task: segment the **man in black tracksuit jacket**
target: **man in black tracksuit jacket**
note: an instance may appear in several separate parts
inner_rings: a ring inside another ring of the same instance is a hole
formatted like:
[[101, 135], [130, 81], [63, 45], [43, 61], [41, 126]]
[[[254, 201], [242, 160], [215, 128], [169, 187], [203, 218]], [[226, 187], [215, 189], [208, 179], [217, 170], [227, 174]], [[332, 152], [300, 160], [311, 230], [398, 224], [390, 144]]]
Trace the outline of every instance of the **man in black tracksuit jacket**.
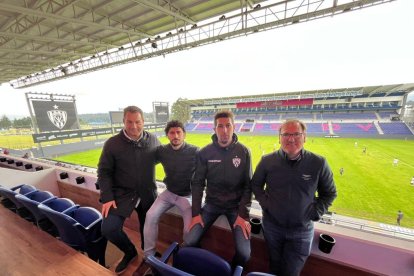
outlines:
[[[233, 268], [238, 265], [243, 266], [250, 257], [250, 225], [248, 221], [252, 194], [250, 183], [252, 173], [251, 166], [251, 157], [250, 152], [245, 146], [238, 142], [237, 136], [234, 133], [234, 121], [232, 112], [223, 111], [215, 114], [215, 133], [212, 137], [213, 142], [200, 150], [197, 160], [197, 164], [192, 186], [192, 212], [193, 218], [190, 227], [190, 232], [185, 239], [185, 246], [197, 246], [204, 234], [220, 215], [225, 215], [230, 225], [235, 240], [236, 252], [232, 262]], [[206, 188], [206, 194], [205, 205], [201, 208], [204, 189]]]
[[123, 225], [126, 218], [128, 218], [135, 209], [138, 214], [140, 224], [141, 242], [141, 246], [143, 249], [143, 230], [146, 212], [151, 206], [157, 196], [155, 180], [155, 158], [156, 148], [160, 143], [156, 136], [143, 130], [144, 123], [142, 110], [134, 106], [130, 106], [124, 109], [124, 129], [118, 134], [108, 139], [103, 148], [98, 167], [98, 184], [100, 188], [100, 194], [102, 205], [103, 222], [102, 225], [102, 234], [122, 251], [126, 254], [114, 271], [119, 274], [127, 268], [128, 264], [136, 258], [137, 254], [135, 247], [123, 230]]
[[299, 275], [310, 252], [314, 232], [313, 221], [318, 221], [332, 203], [337, 194], [332, 172], [325, 158], [303, 149], [303, 145], [306, 139], [306, 126], [298, 120], [288, 120], [280, 127], [279, 139], [281, 146], [279, 150], [267, 155], [263, 156], [256, 168], [252, 181], [252, 187], [255, 197], [261, 205], [263, 212], [263, 225], [264, 235], [269, 251], [271, 273], [278, 275]]

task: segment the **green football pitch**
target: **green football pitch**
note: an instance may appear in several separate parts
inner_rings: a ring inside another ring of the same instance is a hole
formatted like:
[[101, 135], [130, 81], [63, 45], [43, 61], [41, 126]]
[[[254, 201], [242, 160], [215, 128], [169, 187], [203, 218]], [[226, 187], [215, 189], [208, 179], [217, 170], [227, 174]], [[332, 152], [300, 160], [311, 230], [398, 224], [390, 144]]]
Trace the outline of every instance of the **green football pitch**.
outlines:
[[[406, 140], [375, 139], [355, 138], [318, 138], [308, 137], [304, 148], [326, 157], [334, 173], [334, 177], [338, 192], [338, 196], [330, 210], [339, 214], [364, 219], [392, 224], [396, 223], [397, 210], [403, 210], [404, 216], [401, 226], [414, 227], [414, 186], [410, 186], [410, 181], [414, 174], [414, 140]], [[269, 153], [279, 148], [278, 136], [239, 136], [240, 141], [251, 149], [253, 162], [253, 168], [255, 168], [262, 155]], [[80, 153], [61, 156], [57, 158], [59, 160], [93, 167], [97, 167], [101, 149], [97, 149]], [[186, 142], [202, 147], [211, 141], [209, 134], [188, 134]], [[164, 176], [162, 165], [157, 165], [157, 179], [162, 180]], [[398, 166], [393, 166], [394, 157], [399, 159]], [[344, 168], [344, 174], [340, 176], [339, 171], [340, 167]], [[165, 136], [160, 142], [167, 143]], [[362, 152], [366, 147], [366, 153]]]

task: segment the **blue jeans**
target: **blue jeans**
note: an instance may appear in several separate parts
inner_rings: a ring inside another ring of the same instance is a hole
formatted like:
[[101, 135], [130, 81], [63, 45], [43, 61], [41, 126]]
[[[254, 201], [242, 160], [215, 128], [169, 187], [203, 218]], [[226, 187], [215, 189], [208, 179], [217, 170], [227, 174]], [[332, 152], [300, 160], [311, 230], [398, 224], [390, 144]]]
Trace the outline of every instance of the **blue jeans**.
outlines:
[[144, 228], [145, 243], [144, 252], [146, 258], [151, 255], [155, 255], [156, 251], [156, 243], [158, 236], [158, 225], [160, 217], [168, 210], [175, 206], [180, 210], [183, 218], [184, 226], [183, 232], [184, 236], [188, 233], [188, 228], [191, 222], [192, 217], [191, 200], [191, 195], [186, 197], [177, 195], [165, 189], [157, 198], [147, 213]]
[[310, 254], [314, 231], [313, 225], [308, 229], [301, 228], [297, 229], [289, 229], [276, 226], [265, 214], [263, 217], [263, 230], [265, 239], [269, 252], [270, 259], [269, 261], [271, 273], [282, 276], [287, 275], [291, 276], [300, 275], [301, 270], [302, 270], [307, 259]]
[[225, 215], [227, 219], [233, 234], [234, 243], [236, 248], [235, 256], [233, 257], [232, 264], [233, 268], [239, 265], [243, 267], [250, 257], [251, 250], [250, 245], [250, 237], [248, 240], [244, 237], [242, 229], [239, 227], [233, 228], [233, 225], [238, 215], [238, 211], [237, 208], [225, 210], [215, 206], [211, 204], [205, 204], [202, 209], [201, 214], [202, 219], [204, 223], [204, 228], [199, 224], [195, 225], [190, 231], [184, 240], [184, 246], [199, 246], [200, 241], [205, 233], [216, 220], [220, 215]]

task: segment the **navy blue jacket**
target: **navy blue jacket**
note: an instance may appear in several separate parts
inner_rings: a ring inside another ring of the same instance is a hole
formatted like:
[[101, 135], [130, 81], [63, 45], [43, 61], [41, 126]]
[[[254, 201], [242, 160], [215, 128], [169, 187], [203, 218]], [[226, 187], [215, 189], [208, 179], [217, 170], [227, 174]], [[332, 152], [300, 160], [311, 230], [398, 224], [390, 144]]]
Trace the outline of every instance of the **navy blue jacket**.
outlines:
[[[270, 154], [263, 156], [256, 169], [252, 179], [252, 185], [253, 193], [263, 209], [263, 215], [270, 219], [275, 225], [286, 228], [307, 228], [311, 227], [311, 221], [317, 221], [328, 209], [337, 195], [332, 172], [325, 158], [308, 151], [302, 149], [300, 160], [296, 161], [289, 160], [283, 150], [279, 150]], [[317, 197], [314, 192], [318, 193]]]

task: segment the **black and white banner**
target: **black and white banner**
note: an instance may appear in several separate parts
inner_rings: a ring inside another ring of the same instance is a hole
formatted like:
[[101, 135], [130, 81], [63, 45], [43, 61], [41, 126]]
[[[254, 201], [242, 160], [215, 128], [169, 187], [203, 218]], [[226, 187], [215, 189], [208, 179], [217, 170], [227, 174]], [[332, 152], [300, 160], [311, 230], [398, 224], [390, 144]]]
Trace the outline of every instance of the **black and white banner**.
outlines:
[[45, 100], [47, 101], [32, 100], [32, 104], [36, 119], [39, 132], [54, 131], [68, 130], [79, 129], [75, 105], [75, 102], [65, 101], [55, 101]]
[[[49, 141], [63, 140], [93, 136], [112, 134], [112, 128], [99, 128], [99, 129], [77, 130], [73, 131], [55, 132], [44, 133], [38, 134], [34, 134], [32, 135], [34, 143], [39, 143]], [[114, 128], [114, 132], [119, 132], [122, 128], [123, 127]]]

